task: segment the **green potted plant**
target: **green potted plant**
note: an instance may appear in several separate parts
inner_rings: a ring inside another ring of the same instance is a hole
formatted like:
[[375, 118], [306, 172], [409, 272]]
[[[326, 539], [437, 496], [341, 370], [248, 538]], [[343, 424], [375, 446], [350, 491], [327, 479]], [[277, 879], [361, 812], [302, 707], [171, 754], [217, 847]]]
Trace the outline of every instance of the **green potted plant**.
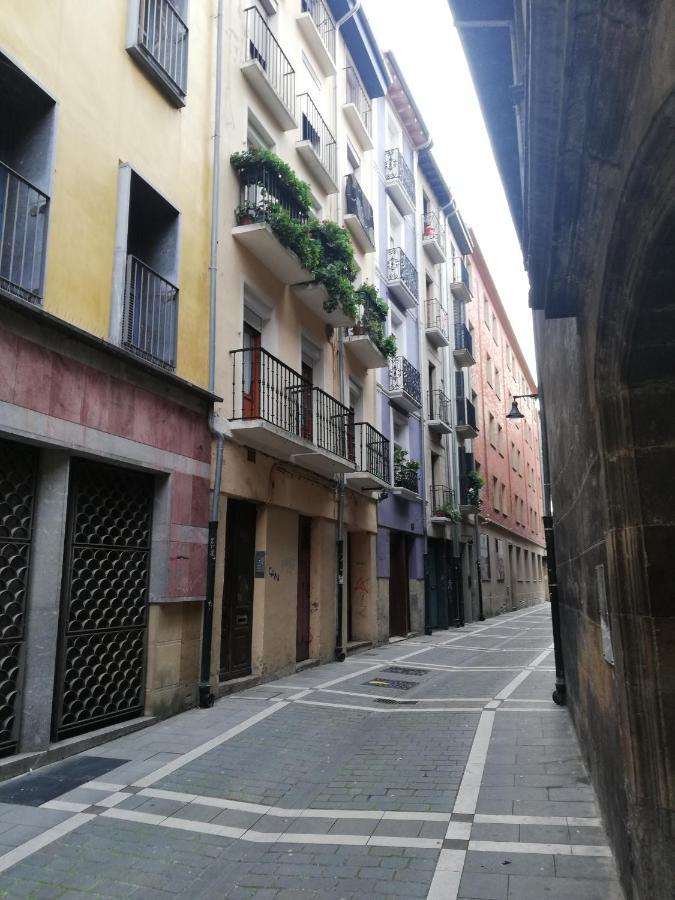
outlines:
[[478, 508], [482, 505], [482, 500], [480, 493], [485, 484], [484, 480], [478, 472], [473, 471], [468, 474], [468, 482], [467, 499], [469, 504]]

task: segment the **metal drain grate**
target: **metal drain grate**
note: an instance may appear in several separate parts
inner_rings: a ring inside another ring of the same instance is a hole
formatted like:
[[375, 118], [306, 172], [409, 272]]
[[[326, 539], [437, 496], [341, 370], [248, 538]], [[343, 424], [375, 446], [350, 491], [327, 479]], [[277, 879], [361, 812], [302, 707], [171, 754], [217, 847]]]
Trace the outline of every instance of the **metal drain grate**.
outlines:
[[394, 698], [376, 698], [375, 702], [384, 704], [393, 705], [401, 705], [408, 706], [417, 705], [418, 701], [412, 700], [401, 700]]
[[423, 676], [429, 673], [429, 670], [421, 668], [417, 668], [398, 666], [390, 666], [383, 671], [398, 674], [403, 674], [413, 676]]
[[409, 690], [419, 685], [415, 682], [401, 681], [381, 678], [383, 679], [373, 679], [365, 683], [365, 685], [390, 688], [400, 690]]

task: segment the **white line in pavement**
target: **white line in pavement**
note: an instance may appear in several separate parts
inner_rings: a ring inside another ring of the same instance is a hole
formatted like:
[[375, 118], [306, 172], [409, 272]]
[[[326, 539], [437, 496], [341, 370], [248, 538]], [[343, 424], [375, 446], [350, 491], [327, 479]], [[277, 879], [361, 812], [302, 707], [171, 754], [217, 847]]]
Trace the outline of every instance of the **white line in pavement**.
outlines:
[[480, 824], [538, 825], [553, 825], [579, 827], [601, 827], [601, 818], [591, 817], [555, 816], [535, 816], [500, 814], [475, 814], [473, 823]]
[[25, 859], [29, 856], [96, 817], [91, 814], [79, 813], [50, 828], [0, 857], [0, 872], [3, 872]]
[[134, 782], [134, 786], [141, 787], [148, 787], [163, 778], [192, 761], [240, 734], [244, 731], [288, 705], [287, 701], [279, 701], [269, 708], [259, 712], [221, 734], [205, 742], [180, 756], [146, 776]]
[[559, 855], [567, 855], [605, 857], [612, 856], [609, 846], [589, 845], [556, 844], [516, 842], [481, 841], [471, 840], [467, 849], [472, 851], [510, 853], [517, 853]]
[[[422, 698], [414, 697], [415, 702], [437, 703], [448, 702], [483, 702], [491, 700], [491, 697], [456, 697], [434, 698]], [[389, 695], [382, 695], [363, 692], [355, 692], [343, 690], [326, 689], [317, 692], [346, 696], [365, 697], [371, 699], [391, 699]]]
[[491, 735], [494, 723], [495, 711], [484, 710], [481, 714], [464, 772], [453, 808], [453, 813], [471, 814], [475, 813], [478, 797], [483, 775]]
[[441, 851], [427, 896], [427, 900], [457, 900], [466, 854], [465, 850], [445, 849]]
[[431, 708], [415, 709], [406, 705], [393, 705], [386, 709], [382, 709], [365, 705], [334, 703], [325, 701], [307, 700], [297, 700], [296, 703], [303, 705], [333, 708], [334, 709], [343, 709], [365, 711], [371, 713], [387, 715], [397, 713], [435, 714], [440, 713], [481, 713], [484, 707], [453, 707]]
[[56, 800], [52, 800], [41, 804], [40, 808], [50, 809], [60, 811], [64, 811], [76, 813], [82, 812], [92, 804], [75, 803], [75, 802]]

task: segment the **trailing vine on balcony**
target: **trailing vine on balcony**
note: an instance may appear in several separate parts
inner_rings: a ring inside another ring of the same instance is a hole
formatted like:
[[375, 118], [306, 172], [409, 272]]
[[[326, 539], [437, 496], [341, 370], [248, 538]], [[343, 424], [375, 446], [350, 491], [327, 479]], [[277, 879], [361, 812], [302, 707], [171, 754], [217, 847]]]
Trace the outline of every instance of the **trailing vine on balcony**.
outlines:
[[382, 354], [388, 358], [394, 358], [397, 354], [397, 343], [394, 335], [385, 335], [384, 326], [388, 313], [388, 304], [379, 295], [374, 285], [366, 282], [356, 289], [357, 302], [363, 307], [363, 312], [360, 318], [360, 325], [363, 332], [369, 335]]
[[484, 480], [480, 474], [474, 470], [468, 473], [467, 479], [468, 483], [467, 498], [470, 505], [480, 508], [482, 502], [481, 491], [485, 484]]

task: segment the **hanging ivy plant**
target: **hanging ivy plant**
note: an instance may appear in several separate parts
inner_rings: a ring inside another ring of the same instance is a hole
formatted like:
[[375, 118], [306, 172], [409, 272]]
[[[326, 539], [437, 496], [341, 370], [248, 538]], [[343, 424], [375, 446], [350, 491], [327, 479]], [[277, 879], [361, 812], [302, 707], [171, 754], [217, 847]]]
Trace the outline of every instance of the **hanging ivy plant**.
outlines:
[[385, 335], [384, 326], [388, 313], [388, 304], [378, 294], [375, 286], [366, 282], [356, 289], [356, 295], [359, 305], [364, 308], [359, 323], [363, 334], [368, 334], [383, 355], [388, 358], [394, 358], [397, 354], [397, 343], [394, 335]]

